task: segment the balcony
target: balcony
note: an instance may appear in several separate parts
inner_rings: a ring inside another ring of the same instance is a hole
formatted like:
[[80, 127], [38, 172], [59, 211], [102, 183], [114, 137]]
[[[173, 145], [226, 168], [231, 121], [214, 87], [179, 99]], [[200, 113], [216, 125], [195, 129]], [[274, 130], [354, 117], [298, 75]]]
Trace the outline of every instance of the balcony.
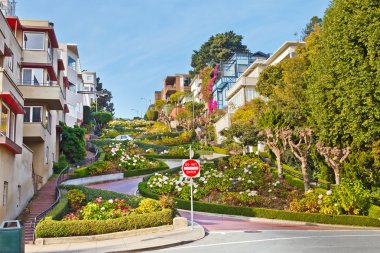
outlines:
[[35, 51], [31, 50], [24, 50], [23, 53], [23, 62], [41, 64], [52, 64], [52, 62], [51, 58], [48, 53], [48, 51], [44, 51], [38, 50]]
[[41, 122], [34, 122], [32, 123], [28, 122], [24, 122], [24, 127], [23, 132], [24, 130], [24, 134], [23, 138], [24, 142], [44, 142], [46, 138], [47, 132], [46, 128], [44, 126]]
[[227, 100], [231, 99], [238, 91], [244, 87], [256, 86], [258, 79], [257, 77], [242, 77], [238, 79], [235, 85], [234, 85], [227, 91], [226, 96]]
[[50, 110], [64, 110], [64, 97], [62, 89], [56, 82], [50, 82], [48, 83], [43, 83], [39, 85], [31, 85], [28, 83], [20, 83], [19, 88], [22, 93], [25, 100], [25, 106], [29, 106], [47, 104]]
[[5, 136], [0, 136], [0, 146], [4, 146], [5, 147], [11, 151], [15, 154], [21, 154], [23, 149], [14, 142], [12, 140]]

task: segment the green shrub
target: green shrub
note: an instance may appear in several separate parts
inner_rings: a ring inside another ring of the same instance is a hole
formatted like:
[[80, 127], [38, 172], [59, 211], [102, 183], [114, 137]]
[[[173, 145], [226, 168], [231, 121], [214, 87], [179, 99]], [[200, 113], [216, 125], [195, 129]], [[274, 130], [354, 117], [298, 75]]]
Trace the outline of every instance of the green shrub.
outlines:
[[71, 175], [70, 173], [70, 178], [80, 178], [85, 177], [89, 175], [88, 167], [85, 167], [81, 168], [75, 169], [73, 173]]
[[62, 153], [59, 157], [59, 158], [58, 162], [54, 162], [53, 165], [53, 170], [55, 174], [59, 174], [62, 170], [68, 166], [69, 164], [66, 159], [66, 156], [63, 154]]
[[111, 162], [99, 161], [97, 161], [90, 165], [87, 170], [88, 170], [89, 175], [93, 176], [97, 175], [108, 174], [112, 172], [113, 166]]
[[155, 168], [144, 169], [136, 170], [132, 170], [124, 171], [124, 177], [132, 177], [136, 176], [145, 175], [157, 172], [162, 172], [160, 171], [167, 170], [169, 167], [165, 164], [164, 164], [160, 166]]
[[213, 151], [217, 152], [215, 153], [225, 154], [223, 155], [228, 155], [229, 153], [230, 152], [226, 149], [221, 148], [216, 146], [212, 146]]
[[86, 197], [82, 191], [77, 189], [73, 189], [68, 191], [68, 197], [70, 208], [74, 211], [75, 211], [81, 208], [83, 203], [86, 198]]
[[61, 220], [65, 214], [66, 215], [69, 211], [69, 204], [67, 194], [62, 194], [60, 202], [47, 214], [47, 217], [49, 217], [54, 220]]
[[85, 143], [85, 129], [78, 127], [79, 126], [70, 127], [66, 126], [63, 122], [62, 128], [63, 126], [62, 139], [60, 145], [62, 149], [63, 155], [64, 153], [67, 159], [70, 163], [76, 163], [81, 161], [85, 158], [86, 154]]
[[36, 238], [58, 237], [81, 236], [103, 234], [129, 230], [146, 228], [172, 224], [172, 210], [168, 209], [165, 209], [161, 211], [152, 213], [136, 214], [132, 214], [128, 216], [110, 220], [81, 220], [59, 221], [55, 221], [50, 218], [47, 218], [39, 222], [36, 228]]
[[99, 197], [101, 197], [106, 200], [118, 198], [119, 199], [125, 199], [127, 204], [128, 204], [134, 208], [136, 208], [142, 199], [141, 197], [128, 195], [110, 191], [98, 189], [90, 188], [80, 185], [60, 185], [60, 189], [61, 188], [68, 190], [76, 189], [80, 190], [85, 194], [86, 198], [86, 202], [90, 202], [95, 200]]
[[368, 211], [368, 217], [379, 219], [380, 219], [380, 207], [375, 205], [371, 205]]
[[[194, 210], [199, 211], [213, 213], [225, 214], [252, 217], [258, 217], [272, 219], [299, 221], [316, 223], [344, 225], [365, 226], [380, 227], [380, 220], [364, 216], [342, 215], [330, 215], [309, 213], [305, 213], [268, 209], [262, 208], [240, 207], [216, 204], [194, 201]], [[155, 199], [159, 199], [160, 196], [149, 191], [146, 181], [139, 184], [139, 191], [142, 196]], [[175, 199], [178, 208], [190, 210], [190, 201], [176, 198]]]
[[158, 211], [161, 209], [160, 206], [159, 202], [157, 200], [146, 198], [147, 199], [143, 199], [139, 204], [138, 208], [135, 209], [135, 212], [139, 214], [146, 213], [150, 213]]

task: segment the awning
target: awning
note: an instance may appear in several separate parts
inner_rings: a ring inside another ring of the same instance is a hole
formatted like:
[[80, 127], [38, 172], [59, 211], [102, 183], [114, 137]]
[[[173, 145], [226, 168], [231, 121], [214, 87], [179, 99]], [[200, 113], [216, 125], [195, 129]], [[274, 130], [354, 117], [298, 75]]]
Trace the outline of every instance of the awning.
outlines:
[[64, 104], [64, 113], [69, 113], [69, 109], [67, 105], [68, 104]]
[[4, 92], [0, 93], [0, 96], [5, 103], [17, 114], [23, 114], [25, 113], [23, 107], [16, 98], [10, 91], [2, 91]]
[[65, 67], [62, 59], [58, 59], [58, 70], [61, 71], [65, 70]]
[[66, 76], [63, 77], [64, 86], [67, 88], [69, 88], [69, 84], [68, 77]]
[[22, 148], [14, 142], [7, 137], [5, 136], [0, 136], [0, 145], [4, 146], [5, 147], [11, 151], [15, 154], [22, 154]]

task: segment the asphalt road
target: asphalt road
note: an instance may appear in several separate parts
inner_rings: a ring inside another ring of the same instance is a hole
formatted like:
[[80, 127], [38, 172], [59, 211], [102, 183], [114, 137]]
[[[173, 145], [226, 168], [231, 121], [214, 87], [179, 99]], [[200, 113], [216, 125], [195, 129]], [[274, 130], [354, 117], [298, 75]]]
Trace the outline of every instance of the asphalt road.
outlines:
[[180, 253], [195, 252], [219, 253], [226, 252], [253, 253], [257, 252], [264, 253], [341, 253], [376, 253], [380, 252], [380, 231], [323, 231], [301, 230], [269, 230], [265, 231], [257, 230], [250, 230], [248, 231], [216, 231], [210, 232], [204, 239], [187, 244], [169, 248], [153, 251], [156, 252], [182, 252]]

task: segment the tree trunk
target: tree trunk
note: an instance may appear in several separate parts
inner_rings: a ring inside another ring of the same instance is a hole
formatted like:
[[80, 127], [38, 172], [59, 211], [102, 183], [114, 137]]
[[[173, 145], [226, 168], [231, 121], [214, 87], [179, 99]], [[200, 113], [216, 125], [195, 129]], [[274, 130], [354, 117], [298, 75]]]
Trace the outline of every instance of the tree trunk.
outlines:
[[280, 152], [274, 152], [274, 153], [276, 157], [277, 166], [278, 174], [278, 178], [282, 179], [284, 178], [282, 165], [281, 156]]
[[339, 168], [335, 168], [333, 169], [334, 171], [335, 177], [335, 181], [336, 185], [339, 185], [340, 183], [340, 172]]
[[309, 190], [310, 188], [310, 183], [307, 167], [307, 158], [303, 158], [302, 160], [301, 158], [301, 169], [303, 176], [304, 182], [304, 186], [305, 192]]

